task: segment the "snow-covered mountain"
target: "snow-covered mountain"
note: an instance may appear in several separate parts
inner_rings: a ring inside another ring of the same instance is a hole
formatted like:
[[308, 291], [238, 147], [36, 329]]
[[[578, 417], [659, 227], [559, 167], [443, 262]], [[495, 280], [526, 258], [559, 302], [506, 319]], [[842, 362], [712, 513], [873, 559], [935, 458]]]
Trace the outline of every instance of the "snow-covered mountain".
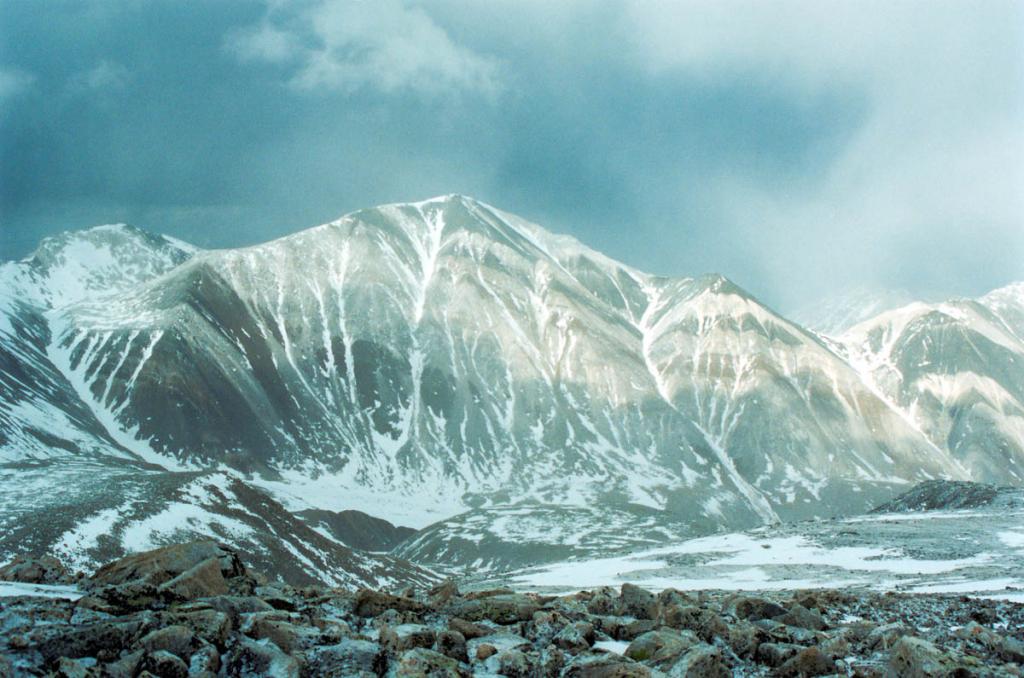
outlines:
[[[355, 509], [413, 528], [432, 527], [398, 548], [403, 555], [457, 564], [508, 563], [507, 547], [528, 524], [540, 559], [546, 545], [597, 545], [614, 533], [618, 547], [785, 519], [859, 511], [895, 495], [912, 482], [936, 477], [993, 479], [1001, 452], [986, 448], [967, 454], [924, 425], [909, 401], [899, 398], [876, 368], [878, 351], [853, 331], [842, 342], [823, 339], [780, 316], [721, 276], [673, 279], [647, 275], [510, 214], [460, 195], [374, 208], [260, 246], [209, 252], [123, 226], [103, 227], [47, 240], [32, 257], [0, 268], [5, 295], [0, 301], [0, 457], [5, 468], [63, 458], [137, 467], [140, 473], [239, 472], [294, 511]], [[1020, 327], [1020, 308], [1005, 300], [983, 305], [987, 314]], [[1024, 437], [1009, 419], [999, 422], [1019, 444]], [[1005, 375], [1018, 394], [1024, 379], [1010, 369]], [[468, 524], [481, 538], [463, 539]]]
[[948, 450], [976, 478], [995, 482], [1024, 484], [1024, 284], [1018, 283], [991, 292], [980, 299], [957, 299], [938, 304], [910, 304], [853, 327], [840, 340], [848, 347], [851, 363], [914, 422], [936, 445]]

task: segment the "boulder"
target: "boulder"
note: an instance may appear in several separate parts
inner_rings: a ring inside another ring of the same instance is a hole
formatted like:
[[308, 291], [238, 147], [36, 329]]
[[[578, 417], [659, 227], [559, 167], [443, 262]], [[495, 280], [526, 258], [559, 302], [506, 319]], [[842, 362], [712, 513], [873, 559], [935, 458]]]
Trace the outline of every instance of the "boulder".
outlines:
[[357, 639], [346, 639], [337, 644], [315, 648], [307, 653], [308, 674], [312, 676], [375, 676], [381, 674], [387, 662], [380, 646], [372, 641]]
[[396, 655], [415, 648], [432, 648], [434, 644], [436, 635], [434, 630], [427, 626], [419, 624], [403, 624], [393, 627], [385, 626], [380, 629], [380, 643], [385, 650]]
[[624, 656], [636, 661], [647, 662], [657, 666], [662, 666], [673, 662], [683, 653], [701, 642], [696, 635], [688, 631], [681, 632], [667, 629], [661, 629], [643, 634], [631, 642], [624, 652]]
[[153, 631], [141, 638], [138, 642], [138, 646], [148, 653], [159, 651], [166, 651], [175, 655], [187, 663], [195, 651], [199, 649], [202, 643], [192, 632], [188, 627], [177, 625], [171, 625]]
[[576, 622], [576, 623], [564, 626], [561, 630], [556, 633], [552, 640], [554, 645], [560, 649], [573, 654], [578, 654], [589, 649], [595, 640], [594, 626], [587, 622]]
[[285, 653], [292, 654], [308, 648], [315, 645], [320, 635], [319, 631], [314, 628], [293, 624], [287, 621], [273, 618], [269, 616], [256, 615], [247, 623], [243, 624], [242, 630], [249, 637], [258, 640], [268, 640], [273, 643]]
[[191, 600], [197, 598], [224, 595], [228, 593], [227, 583], [222, 573], [220, 561], [216, 558], [211, 557], [201, 562], [170, 580], [160, 585], [158, 589], [161, 593], [168, 595], [177, 600]]
[[462, 666], [455, 660], [432, 650], [421, 648], [416, 648], [406, 652], [399, 658], [394, 674], [395, 678], [422, 678], [426, 677], [435, 678], [470, 678], [471, 672]]
[[142, 580], [158, 585], [175, 578], [210, 558], [216, 559], [223, 577], [228, 578], [244, 575], [245, 569], [236, 553], [227, 547], [212, 541], [197, 541], [188, 543], [172, 545], [157, 549], [131, 555], [103, 566], [90, 577], [89, 581], [92, 586], [122, 584], [133, 581]]
[[408, 612], [421, 613], [427, 611], [427, 606], [414, 599], [391, 595], [383, 592], [366, 589], [361, 589], [357, 592], [354, 604], [354, 611], [356, 615], [363, 617], [376, 617], [388, 610], [395, 610], [399, 612]]
[[299, 678], [300, 668], [297, 659], [285, 653], [272, 642], [261, 642], [245, 637], [240, 637], [234, 645], [226, 662], [227, 675], [237, 675], [272, 676], [276, 678]]
[[790, 607], [784, 614], [774, 617], [774, 620], [790, 626], [814, 630], [824, 630], [828, 626], [819, 612], [809, 609], [798, 603]]
[[188, 666], [181, 658], [170, 652], [163, 650], [158, 650], [150, 653], [146, 653], [141, 663], [142, 671], [146, 671], [160, 678], [188, 678]]
[[500, 594], [492, 596], [462, 600], [454, 603], [448, 607], [450, 613], [467, 621], [479, 621], [488, 620], [498, 624], [510, 624], [523, 621], [529, 621], [539, 608], [537, 601], [533, 598], [522, 594]]
[[776, 670], [775, 675], [785, 678], [806, 678], [829, 675], [837, 672], [837, 667], [832, 658], [826, 655], [816, 647], [810, 647], [801, 650], [795, 655], [786, 661]]
[[773, 619], [784, 614], [788, 611], [779, 604], [764, 598], [744, 595], [737, 595], [728, 600], [722, 611], [739, 619], [754, 621], [765, 619]]
[[639, 619], [657, 619], [659, 610], [659, 605], [655, 595], [633, 584], [626, 583], [622, 585], [617, 608], [620, 615], [633, 617]]
[[901, 678], [931, 678], [948, 675], [955, 668], [955, 664], [951, 658], [931, 643], [925, 640], [909, 636], [903, 636], [892, 645], [889, 662], [889, 666], [895, 674]]
[[528, 656], [523, 651], [516, 649], [509, 649], [500, 653], [497, 658], [500, 675], [510, 678], [531, 678], [534, 674], [534, 668]]
[[10, 562], [0, 568], [0, 580], [36, 584], [53, 584], [68, 583], [72, 579], [63, 564], [58, 560], [50, 556], [33, 557], [25, 555], [16, 557]]
[[756, 657], [757, 661], [772, 667], [779, 667], [804, 648], [796, 644], [784, 643], [766, 642], [759, 645], [756, 652]]
[[439, 652], [458, 661], [468, 663], [469, 661], [466, 637], [458, 631], [451, 629], [446, 629], [437, 634], [435, 645], [435, 649]]
[[732, 678], [732, 673], [724, 659], [721, 649], [701, 642], [687, 651], [671, 668], [668, 673], [669, 678]]
[[607, 653], [581, 655], [572, 660], [565, 668], [561, 674], [563, 678], [649, 678], [653, 675], [651, 669], [626, 657]]

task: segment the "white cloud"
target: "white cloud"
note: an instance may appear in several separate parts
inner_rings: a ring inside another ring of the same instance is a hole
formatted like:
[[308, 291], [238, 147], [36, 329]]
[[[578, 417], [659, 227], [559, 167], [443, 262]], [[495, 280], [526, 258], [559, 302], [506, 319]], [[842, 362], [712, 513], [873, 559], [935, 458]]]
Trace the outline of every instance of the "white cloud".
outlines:
[[395, 0], [360, 2], [349, 0], [321, 0], [311, 5], [274, 4], [261, 24], [236, 31], [227, 37], [226, 48], [242, 60], [258, 60], [273, 63], [296, 62], [289, 81], [296, 89], [354, 91], [366, 87], [385, 92], [411, 90], [428, 94], [456, 90], [468, 90], [492, 93], [497, 90], [497, 66], [494, 60], [457, 43], [423, 8]]
[[102, 59], [91, 68], [80, 72], [70, 78], [69, 87], [74, 91], [110, 89], [116, 89], [125, 86], [131, 77], [129, 69], [122, 64], [106, 59]]
[[6, 67], [0, 67], [0, 103], [2, 103], [11, 97], [18, 95], [29, 87], [35, 80], [34, 76], [31, 74], [16, 68]]

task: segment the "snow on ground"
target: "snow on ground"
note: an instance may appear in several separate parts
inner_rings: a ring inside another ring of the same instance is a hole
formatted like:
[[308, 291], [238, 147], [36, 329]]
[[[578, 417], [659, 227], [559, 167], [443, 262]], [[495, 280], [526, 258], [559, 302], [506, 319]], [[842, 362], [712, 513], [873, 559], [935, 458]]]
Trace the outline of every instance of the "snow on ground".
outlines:
[[1002, 598], [1024, 595], [1024, 532], [1001, 528], [1018, 525], [1021, 514], [988, 515], [986, 529], [978, 530], [980, 511], [964, 511], [952, 513], [872, 516], [852, 520], [798, 524], [693, 539], [671, 546], [600, 558], [573, 560], [511, 573], [506, 580], [516, 588], [564, 592], [634, 582], [651, 589], [786, 590], [793, 589], [851, 587], [930, 593], [963, 593]]
[[74, 586], [29, 584], [25, 583], [0, 581], [0, 598], [10, 597], [27, 596], [76, 600], [82, 597], [83, 593]]
[[594, 643], [593, 648], [601, 649], [621, 655], [626, 651], [630, 644], [630, 642], [610, 640], [608, 641], [598, 641]]

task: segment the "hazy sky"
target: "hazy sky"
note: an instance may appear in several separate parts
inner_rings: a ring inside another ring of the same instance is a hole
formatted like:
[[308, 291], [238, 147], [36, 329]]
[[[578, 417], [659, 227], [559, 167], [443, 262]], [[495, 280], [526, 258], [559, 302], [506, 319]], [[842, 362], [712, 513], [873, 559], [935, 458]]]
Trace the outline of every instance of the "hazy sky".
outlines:
[[772, 304], [788, 309], [852, 285], [899, 287], [923, 296], [974, 295], [1024, 276], [1024, 1], [788, 2], [404, 2], [397, 0], [271, 0], [267, 2], [0, 2], [0, 258], [22, 257], [47, 233], [121, 220], [211, 247], [259, 242], [335, 218], [360, 207], [456, 192], [469, 194], [563, 232], [641, 269], [677, 276], [720, 271]]

